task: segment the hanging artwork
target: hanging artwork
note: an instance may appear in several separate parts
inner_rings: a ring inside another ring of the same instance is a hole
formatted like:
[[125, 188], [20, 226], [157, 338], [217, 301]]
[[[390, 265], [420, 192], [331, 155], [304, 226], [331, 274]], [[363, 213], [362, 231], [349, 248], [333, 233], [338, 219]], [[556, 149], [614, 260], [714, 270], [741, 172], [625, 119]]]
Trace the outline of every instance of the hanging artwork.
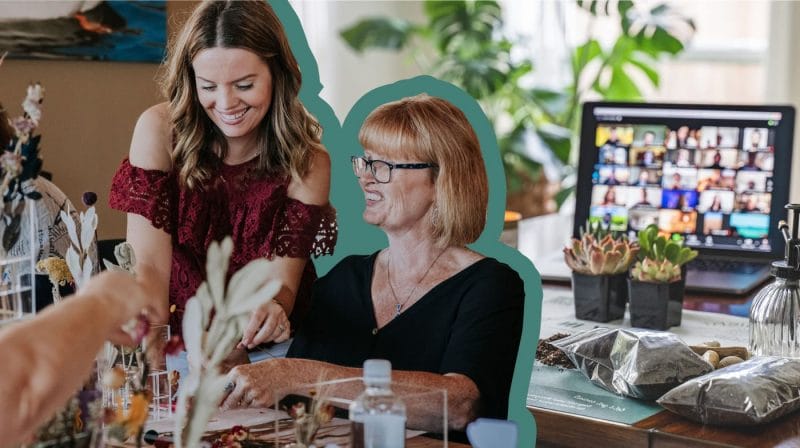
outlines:
[[62, 0], [54, 2], [8, 1], [0, 2], [0, 54], [8, 52], [8, 58], [42, 59], [67, 59], [138, 62], [158, 62], [162, 61], [166, 40], [166, 1], [107, 1], [99, 0], [81, 1]]

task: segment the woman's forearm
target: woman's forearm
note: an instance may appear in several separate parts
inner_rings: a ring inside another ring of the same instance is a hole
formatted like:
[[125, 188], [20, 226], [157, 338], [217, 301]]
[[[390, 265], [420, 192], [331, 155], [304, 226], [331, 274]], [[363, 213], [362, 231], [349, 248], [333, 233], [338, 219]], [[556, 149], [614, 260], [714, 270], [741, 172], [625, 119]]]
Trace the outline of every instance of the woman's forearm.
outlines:
[[172, 240], [170, 235], [164, 231], [154, 227], [145, 217], [130, 212], [127, 216], [127, 227], [126, 240], [133, 248], [136, 259], [136, 264], [134, 268], [143, 285], [147, 285], [151, 300], [148, 308], [150, 313], [161, 317], [158, 323], [166, 323], [169, 318], [169, 286], [172, 264]]
[[105, 338], [112, 332], [118, 323], [112, 316], [114, 304], [105, 298], [93, 295], [84, 297], [76, 296], [47, 309], [34, 318], [23, 322], [9, 324], [0, 331], [0, 344], [4, 358], [0, 366], [0, 396], [3, 402], [0, 409], [0, 447], [22, 440], [60, 408], [88, 376], [92, 367], [92, 362], [99, 351]]
[[[462, 430], [476, 417], [480, 395], [475, 383], [465, 376], [456, 374], [443, 375], [429, 372], [393, 370], [392, 377], [394, 391], [406, 397], [404, 401], [407, 408], [408, 427], [415, 429], [441, 432], [444, 406], [441, 400], [442, 394], [411, 395], [412, 392], [419, 392], [418, 388], [443, 389], [447, 391], [447, 403], [448, 425], [449, 429]], [[350, 377], [359, 378], [363, 376], [363, 369], [344, 367], [324, 362], [312, 360], [288, 358], [264, 361], [265, 370], [269, 371], [262, 381], [270, 381], [274, 390], [290, 388], [299, 385]], [[355, 381], [331, 387], [327, 394], [353, 401], [363, 390], [361, 381]], [[251, 366], [256, 367], [263, 363], [256, 363]]]
[[280, 280], [283, 286], [275, 298], [283, 308], [288, 317], [292, 312], [303, 273], [306, 265], [309, 261], [304, 258], [280, 257], [276, 257], [271, 260], [272, 268], [266, 281], [273, 280]]

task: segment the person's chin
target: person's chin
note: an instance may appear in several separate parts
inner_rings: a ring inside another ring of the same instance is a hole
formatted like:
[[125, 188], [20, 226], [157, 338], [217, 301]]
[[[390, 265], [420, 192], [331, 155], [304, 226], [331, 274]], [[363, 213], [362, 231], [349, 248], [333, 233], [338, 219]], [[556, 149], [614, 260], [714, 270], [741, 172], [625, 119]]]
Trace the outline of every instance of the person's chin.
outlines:
[[252, 132], [251, 128], [239, 125], [235, 126], [224, 125], [218, 126], [226, 137], [231, 138], [238, 138], [246, 136]]
[[362, 214], [362, 218], [365, 223], [372, 225], [376, 225], [376, 226], [380, 225], [380, 220], [378, 216], [374, 213], [373, 213], [368, 209]]

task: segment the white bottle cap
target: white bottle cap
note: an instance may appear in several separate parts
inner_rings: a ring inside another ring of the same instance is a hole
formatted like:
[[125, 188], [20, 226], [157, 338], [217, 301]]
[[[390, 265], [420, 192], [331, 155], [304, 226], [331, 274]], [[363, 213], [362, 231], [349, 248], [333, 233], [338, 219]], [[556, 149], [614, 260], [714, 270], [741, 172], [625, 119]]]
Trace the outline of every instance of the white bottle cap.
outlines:
[[376, 383], [381, 384], [387, 384], [391, 382], [391, 364], [389, 360], [375, 359], [365, 360], [363, 367], [363, 381], [368, 384]]

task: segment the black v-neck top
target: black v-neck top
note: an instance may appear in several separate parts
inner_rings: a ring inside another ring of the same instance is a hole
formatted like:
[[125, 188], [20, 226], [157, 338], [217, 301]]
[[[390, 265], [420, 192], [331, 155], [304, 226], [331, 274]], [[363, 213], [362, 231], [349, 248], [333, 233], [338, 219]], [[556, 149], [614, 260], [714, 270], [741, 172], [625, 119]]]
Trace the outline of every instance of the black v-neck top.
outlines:
[[442, 374], [457, 373], [465, 375], [474, 381], [481, 394], [480, 417], [506, 418], [509, 392], [522, 329], [524, 286], [518, 274], [508, 266], [491, 258], [483, 258], [440, 283], [383, 327], [377, 328], [371, 292], [371, 282], [377, 252], [368, 256], [348, 256], [314, 284], [311, 309], [305, 322], [298, 330], [287, 356], [319, 360], [350, 367], [361, 367], [365, 360], [377, 358], [391, 360], [393, 370], [422, 371]]

